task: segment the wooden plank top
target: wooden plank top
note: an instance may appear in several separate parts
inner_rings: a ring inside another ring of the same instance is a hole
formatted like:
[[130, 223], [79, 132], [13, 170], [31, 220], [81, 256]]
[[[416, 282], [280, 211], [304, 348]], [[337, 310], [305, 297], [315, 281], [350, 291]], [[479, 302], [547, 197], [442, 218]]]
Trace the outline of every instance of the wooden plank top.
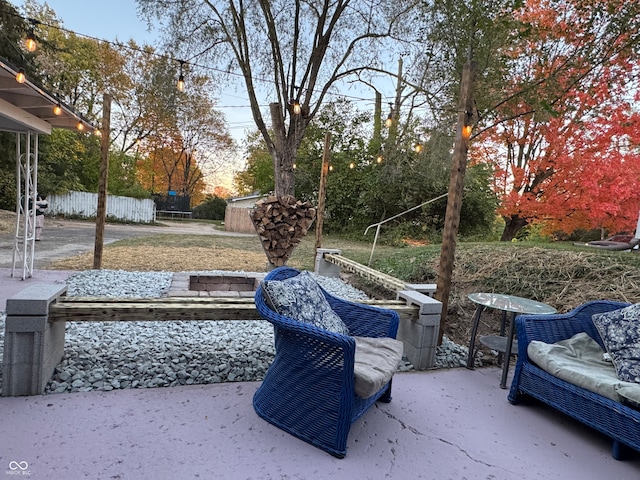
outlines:
[[[62, 297], [49, 308], [49, 322], [66, 321], [211, 321], [234, 320], [262, 320], [252, 299], [232, 298], [179, 298], [175, 297], [163, 298], [126, 298], [80, 297]], [[414, 306], [408, 306], [405, 302], [396, 300], [367, 300], [355, 302], [395, 310], [402, 319], [417, 319], [418, 309]]]
[[401, 280], [384, 273], [378, 271], [354, 261], [340, 255], [332, 254], [324, 254], [324, 259], [341, 267], [350, 272], [355, 273], [366, 279], [371, 281], [391, 291], [405, 290], [406, 283]]

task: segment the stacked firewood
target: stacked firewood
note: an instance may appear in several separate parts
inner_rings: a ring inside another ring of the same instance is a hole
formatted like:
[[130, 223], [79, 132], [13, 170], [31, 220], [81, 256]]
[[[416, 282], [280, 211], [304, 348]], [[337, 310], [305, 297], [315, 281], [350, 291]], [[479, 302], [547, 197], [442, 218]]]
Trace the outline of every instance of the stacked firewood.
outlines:
[[260, 238], [264, 250], [270, 263], [276, 267], [285, 265], [293, 250], [307, 233], [316, 215], [316, 210], [310, 202], [302, 202], [289, 195], [281, 197], [269, 196], [257, 202], [254, 208], [250, 213], [252, 221]]

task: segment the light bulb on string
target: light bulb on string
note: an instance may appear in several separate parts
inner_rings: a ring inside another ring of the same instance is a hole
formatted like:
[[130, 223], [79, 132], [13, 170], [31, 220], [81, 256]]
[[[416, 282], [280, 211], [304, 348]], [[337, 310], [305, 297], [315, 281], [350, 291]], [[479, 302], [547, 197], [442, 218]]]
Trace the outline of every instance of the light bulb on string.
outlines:
[[393, 108], [392, 103], [389, 103], [390, 110], [387, 118], [385, 122], [385, 126], [388, 128], [390, 128], [392, 126], [393, 122]]
[[54, 106], [53, 111], [54, 115], [59, 116], [63, 113], [63, 111], [61, 106], [58, 102], [58, 104]]
[[37, 48], [37, 44], [33, 30], [32, 28], [27, 35], [25, 39], [25, 45], [26, 49], [30, 52], [34, 52]]
[[84, 131], [85, 127], [85, 125], [80, 121], [79, 120], [76, 127], [78, 131]]
[[181, 92], [184, 92], [185, 88], [185, 81], [183, 71], [184, 61], [180, 61], [180, 71], [178, 80], [177, 85], [177, 90]]
[[[292, 112], [296, 115], [300, 115], [302, 112], [302, 108], [300, 102], [297, 98], [293, 98], [290, 100], [291, 108]], [[293, 89], [294, 97], [299, 97], [300, 93], [300, 87], [298, 86], [294, 86]]]
[[19, 83], [21, 84], [25, 82], [26, 81], [26, 77], [25, 72], [23, 68], [20, 68], [17, 73], [15, 77], [15, 80]]
[[37, 48], [37, 43], [34, 31], [35, 26], [41, 23], [37, 20], [33, 19], [28, 19], [31, 25], [27, 34], [24, 41], [25, 47], [28, 52], [34, 52]]

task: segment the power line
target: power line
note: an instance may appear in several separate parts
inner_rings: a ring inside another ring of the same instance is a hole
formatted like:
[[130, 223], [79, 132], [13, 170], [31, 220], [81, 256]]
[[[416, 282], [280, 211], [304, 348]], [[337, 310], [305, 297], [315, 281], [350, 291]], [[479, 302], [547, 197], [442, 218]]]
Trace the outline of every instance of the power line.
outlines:
[[[231, 76], [239, 78], [244, 78], [243, 74], [218, 68], [193, 61], [202, 54], [196, 54], [184, 60], [176, 58], [172, 55], [164, 53], [157, 53], [156, 46], [145, 44], [140, 48], [135, 44], [135, 40], [131, 39], [134, 44], [107, 40], [94, 36], [74, 31], [65, 27], [25, 17], [21, 15], [8, 10], [2, 10], [3, 13], [17, 17], [26, 22], [39, 25], [67, 33], [82, 38], [88, 39], [99, 43], [103, 43], [119, 49], [125, 49], [147, 55], [173, 62], [177, 62], [181, 69], [185, 65], [203, 70]], [[371, 107], [375, 106], [375, 99], [371, 97], [366, 97], [328, 91], [325, 95], [335, 98], [343, 98], [347, 100], [360, 103], [365, 103], [366, 107]], [[416, 107], [402, 106], [402, 109], [406, 109], [432, 111], [436, 110], [449, 111], [449, 109], [429, 107]], [[246, 104], [242, 105], [216, 105], [217, 109], [244, 108], [251, 108], [251, 106]], [[254, 80], [264, 83], [275, 85], [273, 80], [253, 76]], [[395, 101], [395, 96], [382, 96], [382, 102]], [[269, 104], [259, 104], [258, 108], [266, 108]], [[244, 100], [244, 97], [225, 94], [231, 96]]]
[[[201, 55], [197, 54], [183, 60], [179, 59], [172, 55], [156, 52], [156, 45], [144, 45], [153, 48], [153, 51], [129, 44], [118, 41], [113, 41], [107, 40], [91, 35], [78, 32], [59, 25], [52, 24], [42, 21], [29, 18], [8, 10], [2, 10], [3, 13], [19, 18], [23, 21], [28, 22], [36, 21], [39, 25], [64, 32], [79, 37], [107, 44], [113, 47], [121, 48], [170, 61], [204, 70], [232, 76], [240, 78], [244, 78], [243, 74], [234, 72], [192, 61]], [[355, 101], [374, 103], [374, 99], [370, 97], [365, 97], [339, 93], [327, 92], [327, 96], [340, 97]], [[253, 76], [254, 80], [264, 83], [275, 85], [274, 80]], [[394, 96], [385, 96], [382, 101], [393, 100]], [[228, 107], [231, 108], [246, 108], [246, 106]], [[262, 107], [267, 105], [259, 105]]]

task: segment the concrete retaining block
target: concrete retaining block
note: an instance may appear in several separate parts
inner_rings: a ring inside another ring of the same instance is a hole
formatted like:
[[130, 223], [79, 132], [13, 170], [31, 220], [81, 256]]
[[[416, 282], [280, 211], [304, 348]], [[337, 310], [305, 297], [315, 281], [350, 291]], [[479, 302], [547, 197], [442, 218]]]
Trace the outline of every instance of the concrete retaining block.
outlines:
[[416, 305], [419, 309], [418, 318], [410, 320], [401, 320], [398, 331], [397, 338], [404, 343], [404, 354], [417, 371], [433, 368], [435, 361], [435, 356], [438, 340], [442, 306], [441, 302], [415, 290], [398, 291], [398, 298], [406, 301], [408, 305]]
[[63, 285], [33, 284], [7, 300], [3, 360], [3, 373], [2, 396], [17, 396], [42, 394], [57, 364], [61, 361], [64, 354], [65, 322], [49, 323], [48, 318], [49, 305], [55, 301], [66, 292], [67, 287]]
[[420, 293], [422, 293], [430, 297], [434, 296], [437, 289], [437, 284], [418, 284], [408, 283], [404, 285], [406, 290], [414, 290]]
[[316, 274], [329, 277], [338, 278], [340, 275], [340, 266], [334, 264], [325, 260], [324, 257], [325, 254], [331, 254], [340, 255], [342, 250], [336, 249], [322, 248], [318, 248], [316, 251], [315, 266], [314, 270]]

